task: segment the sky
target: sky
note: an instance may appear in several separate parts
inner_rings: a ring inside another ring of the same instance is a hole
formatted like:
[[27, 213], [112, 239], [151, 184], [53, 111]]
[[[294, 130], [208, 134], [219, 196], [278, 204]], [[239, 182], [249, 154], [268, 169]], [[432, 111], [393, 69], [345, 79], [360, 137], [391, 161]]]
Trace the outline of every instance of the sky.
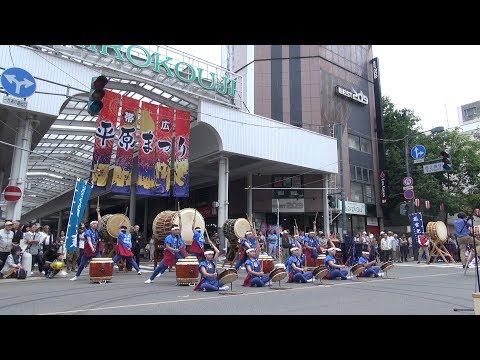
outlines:
[[[459, 106], [480, 100], [480, 45], [373, 45], [373, 55], [379, 59], [380, 76], [382, 95], [388, 96], [398, 109], [406, 108], [412, 110], [421, 120], [420, 124], [423, 130], [428, 130], [437, 126], [454, 127], [459, 125], [457, 109]], [[219, 45], [169, 45], [178, 49], [219, 65], [221, 60], [221, 51]]]

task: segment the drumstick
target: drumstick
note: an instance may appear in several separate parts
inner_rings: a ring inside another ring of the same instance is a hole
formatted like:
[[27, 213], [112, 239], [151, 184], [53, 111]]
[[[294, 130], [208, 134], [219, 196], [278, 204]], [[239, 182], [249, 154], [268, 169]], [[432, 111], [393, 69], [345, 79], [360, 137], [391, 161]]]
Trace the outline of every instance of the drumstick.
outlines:
[[97, 198], [97, 208], [99, 208], [99, 195]]

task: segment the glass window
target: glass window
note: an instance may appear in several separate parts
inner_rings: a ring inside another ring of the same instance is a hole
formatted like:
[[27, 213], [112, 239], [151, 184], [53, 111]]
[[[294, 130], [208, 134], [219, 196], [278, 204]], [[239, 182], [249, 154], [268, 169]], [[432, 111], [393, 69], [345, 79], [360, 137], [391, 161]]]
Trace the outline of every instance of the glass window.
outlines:
[[371, 141], [363, 138], [360, 138], [360, 151], [371, 154], [372, 152]]
[[357, 136], [349, 134], [349, 148], [351, 148], [360, 151], [360, 138]]
[[356, 180], [359, 181], [363, 181], [362, 172], [362, 168], [360, 167], [356, 167]]
[[375, 186], [371, 185], [364, 184], [364, 192], [365, 196], [364, 197], [365, 203], [371, 203], [371, 204], [375, 203], [374, 188], [374, 187]]
[[356, 179], [355, 174], [355, 167], [354, 165], [350, 165], [350, 174], [351, 180], [355, 180]]
[[373, 170], [369, 170], [369, 179], [368, 183], [374, 184], [375, 183], [374, 178], [374, 174]]
[[364, 202], [363, 199], [363, 191], [362, 184], [357, 182], [351, 182], [351, 197], [352, 201], [357, 202]]
[[369, 183], [368, 173], [368, 169], [364, 168], [362, 169], [363, 171], [363, 181], [367, 183]]

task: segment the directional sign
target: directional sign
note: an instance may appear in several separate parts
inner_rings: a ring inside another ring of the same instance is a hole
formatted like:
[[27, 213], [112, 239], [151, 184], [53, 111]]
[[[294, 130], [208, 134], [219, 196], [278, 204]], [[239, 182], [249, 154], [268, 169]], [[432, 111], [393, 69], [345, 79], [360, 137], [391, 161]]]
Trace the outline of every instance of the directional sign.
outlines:
[[424, 158], [426, 154], [426, 150], [425, 146], [421, 145], [415, 145], [411, 150], [411, 155], [413, 159], [419, 159]]
[[36, 82], [34, 77], [30, 73], [23, 69], [19, 68], [10, 68], [5, 70], [2, 74], [1, 79], [1, 83], [6, 92], [11, 95], [15, 97], [21, 98], [25, 98], [33, 95], [36, 89]]
[[412, 190], [415, 188], [412, 186], [405, 186], [404, 185], [403, 190]]
[[413, 184], [413, 178], [411, 177], [404, 177], [403, 180], [403, 185], [406, 186], [412, 186]]
[[414, 191], [412, 190], [405, 190], [404, 193], [404, 197], [406, 200], [410, 200], [414, 198]]
[[7, 186], [4, 191], [4, 197], [6, 201], [10, 201], [14, 202], [19, 200], [21, 198], [22, 194], [22, 192], [20, 188], [16, 186]]
[[423, 170], [424, 174], [426, 174], [440, 172], [444, 171], [443, 167], [444, 163], [442, 162], [438, 162], [436, 163], [435, 163], [423, 165]]

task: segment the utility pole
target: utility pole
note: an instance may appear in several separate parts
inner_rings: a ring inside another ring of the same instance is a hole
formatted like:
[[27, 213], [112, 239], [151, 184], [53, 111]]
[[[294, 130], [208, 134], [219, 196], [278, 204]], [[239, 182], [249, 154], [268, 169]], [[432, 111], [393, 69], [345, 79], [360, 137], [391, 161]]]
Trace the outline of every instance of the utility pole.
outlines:
[[[406, 135], [404, 139], [405, 149], [405, 161], [406, 173], [406, 177], [411, 177], [410, 169], [409, 164], [409, 152], [408, 135]], [[411, 215], [410, 214], [415, 212], [414, 203], [413, 204], [413, 199], [409, 199], [411, 200], [408, 200], [408, 206], [407, 215]]]
[[341, 180], [341, 191], [342, 213], [342, 238], [344, 239], [347, 232], [346, 223], [347, 223], [346, 216], [345, 197], [344, 174], [343, 148], [343, 127], [341, 123], [337, 123], [337, 143], [339, 154], [340, 182]]

